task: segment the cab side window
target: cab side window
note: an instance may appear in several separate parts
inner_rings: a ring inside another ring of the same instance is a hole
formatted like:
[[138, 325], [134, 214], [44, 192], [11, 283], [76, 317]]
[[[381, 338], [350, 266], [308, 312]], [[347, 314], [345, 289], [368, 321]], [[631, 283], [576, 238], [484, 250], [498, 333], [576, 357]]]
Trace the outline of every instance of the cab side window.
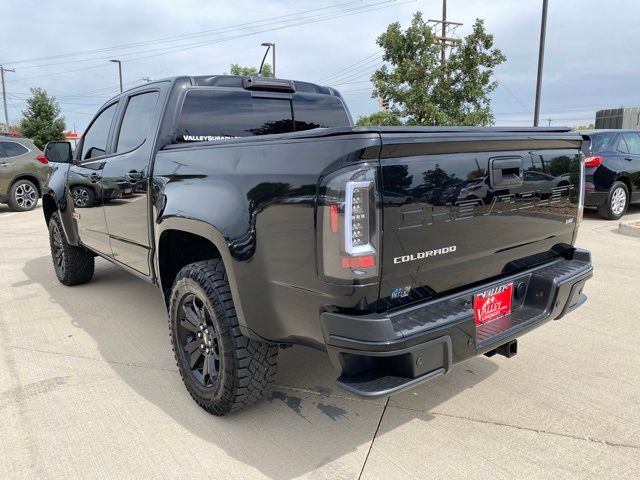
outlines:
[[116, 152], [124, 152], [129, 151], [138, 147], [145, 141], [151, 125], [152, 118], [159, 95], [159, 92], [155, 91], [137, 95], [130, 98], [126, 108], [119, 135], [117, 145]]
[[117, 103], [110, 106], [100, 113], [83, 136], [83, 142], [81, 154], [79, 158], [82, 161], [105, 155], [107, 148], [107, 142], [110, 128], [113, 121], [116, 110]]

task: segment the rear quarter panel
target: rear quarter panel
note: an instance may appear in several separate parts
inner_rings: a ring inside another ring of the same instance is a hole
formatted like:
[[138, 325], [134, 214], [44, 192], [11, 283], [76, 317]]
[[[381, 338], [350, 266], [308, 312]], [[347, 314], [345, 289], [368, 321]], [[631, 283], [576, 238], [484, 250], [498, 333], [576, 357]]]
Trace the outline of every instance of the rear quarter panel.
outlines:
[[339, 305], [349, 308], [362, 303], [374, 304], [377, 299], [378, 285], [348, 287], [325, 284], [318, 278], [316, 252], [315, 202], [318, 183], [325, 174], [361, 161], [364, 149], [379, 146], [379, 137], [376, 133], [347, 136], [293, 140], [234, 141], [225, 143], [167, 149], [158, 153], [154, 166], [153, 189], [154, 193], [156, 242], [165, 227], [177, 218], [211, 225], [224, 243], [216, 245], [230, 261], [224, 265], [235, 282], [234, 300], [239, 311], [240, 323], [262, 338], [280, 342], [294, 341], [320, 347], [323, 341], [318, 315], [328, 305]]

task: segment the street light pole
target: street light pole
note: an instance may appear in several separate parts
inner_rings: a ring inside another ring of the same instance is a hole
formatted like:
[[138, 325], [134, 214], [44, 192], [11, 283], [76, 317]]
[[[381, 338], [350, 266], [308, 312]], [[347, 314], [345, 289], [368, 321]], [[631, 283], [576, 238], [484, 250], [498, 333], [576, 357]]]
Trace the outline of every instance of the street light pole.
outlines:
[[534, 122], [533, 126], [537, 127], [539, 124], [540, 102], [542, 81], [542, 76], [544, 59], [544, 55], [546, 31], [547, 18], [548, 0], [543, 0], [543, 4], [541, 24], [540, 39], [539, 47], [538, 66], [537, 74], [536, 95], [535, 101]]
[[264, 63], [264, 62], [269, 51], [269, 49], [272, 49], [272, 75], [275, 79], [276, 75], [276, 54], [275, 50], [276, 46], [275, 43], [265, 42], [264, 42], [260, 45], [268, 47], [263, 58], [263, 59], [262, 63], [260, 67], [260, 71], [261, 73]]
[[123, 92], [123, 88], [122, 73], [121, 61], [116, 59], [113, 59], [109, 61], [118, 64], [119, 77], [120, 91], [121, 92]]

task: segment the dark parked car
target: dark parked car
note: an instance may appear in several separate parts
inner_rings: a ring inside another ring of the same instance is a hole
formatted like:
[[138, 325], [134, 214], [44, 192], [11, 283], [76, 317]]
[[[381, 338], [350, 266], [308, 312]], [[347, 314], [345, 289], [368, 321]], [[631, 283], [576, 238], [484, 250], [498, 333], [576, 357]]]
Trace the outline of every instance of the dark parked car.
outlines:
[[7, 203], [13, 211], [27, 211], [35, 208], [42, 191], [42, 187], [46, 181], [49, 171], [48, 162], [40, 150], [35, 146], [31, 140], [23, 137], [7, 136], [0, 134], [0, 203]]
[[621, 218], [630, 204], [640, 202], [640, 132], [636, 130], [593, 130], [581, 132], [585, 141], [583, 145], [583, 151], [586, 157], [585, 164], [585, 206], [597, 207], [599, 213], [604, 219], [615, 220]]
[[[592, 272], [589, 252], [573, 247], [581, 215], [581, 136], [566, 129], [434, 128], [355, 128], [340, 94], [332, 88], [296, 81], [234, 76], [185, 76], [149, 83], [118, 95], [103, 106], [89, 126], [72, 160], [69, 143], [58, 143], [68, 164], [56, 163], [43, 197], [44, 218], [49, 229], [54, 270], [61, 284], [73, 285], [91, 281], [97, 255], [160, 287], [168, 310], [170, 335], [179, 371], [190, 394], [203, 409], [218, 415], [255, 403], [268, 394], [276, 372], [279, 346], [302, 344], [326, 351], [336, 369], [338, 387], [368, 398], [392, 394], [450, 371], [453, 365], [481, 354], [514, 356], [518, 337], [581, 306], [586, 299], [583, 289]], [[96, 202], [94, 208], [77, 208], [71, 200], [76, 174], [93, 176], [99, 185], [133, 179], [143, 186], [130, 198]], [[475, 175], [486, 177], [492, 203], [445, 204], [442, 197], [449, 187]], [[547, 164], [554, 172], [553, 186], [531, 184], [524, 193], [525, 169], [538, 165]]]

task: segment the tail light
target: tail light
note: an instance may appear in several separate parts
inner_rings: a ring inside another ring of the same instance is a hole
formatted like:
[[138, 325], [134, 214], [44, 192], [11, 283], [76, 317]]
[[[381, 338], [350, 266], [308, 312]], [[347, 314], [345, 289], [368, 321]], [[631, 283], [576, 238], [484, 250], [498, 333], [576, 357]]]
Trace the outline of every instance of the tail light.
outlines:
[[341, 170], [326, 177], [321, 186], [318, 207], [318, 231], [320, 266], [322, 275], [326, 280], [341, 283], [354, 283], [369, 282], [379, 274], [379, 258], [378, 254], [379, 236], [379, 202], [376, 185], [376, 167], [361, 166], [356, 169]]
[[37, 156], [37, 160], [41, 163], [46, 165], [47, 163], [48, 165], [48, 161], [44, 154], [40, 154]]
[[599, 156], [590, 156], [585, 159], [584, 166], [587, 167], [597, 167], [601, 165], [602, 161], [601, 157]]

